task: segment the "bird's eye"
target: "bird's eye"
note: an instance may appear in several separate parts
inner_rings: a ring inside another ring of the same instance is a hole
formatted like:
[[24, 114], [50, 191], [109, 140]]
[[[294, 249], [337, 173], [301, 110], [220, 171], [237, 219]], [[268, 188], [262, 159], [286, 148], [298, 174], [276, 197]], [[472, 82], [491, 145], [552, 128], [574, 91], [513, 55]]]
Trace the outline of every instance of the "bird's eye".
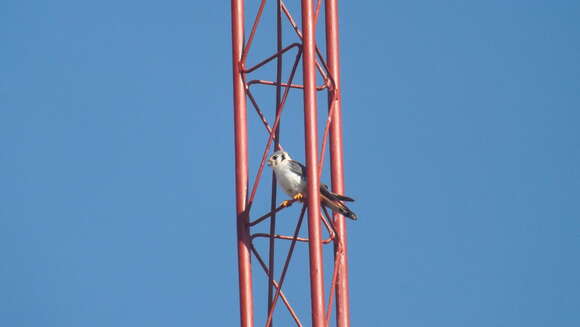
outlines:
[[273, 160], [277, 160], [277, 156], [276, 155], [272, 157]]
[[285, 160], [286, 158], [283, 154], [281, 160]]

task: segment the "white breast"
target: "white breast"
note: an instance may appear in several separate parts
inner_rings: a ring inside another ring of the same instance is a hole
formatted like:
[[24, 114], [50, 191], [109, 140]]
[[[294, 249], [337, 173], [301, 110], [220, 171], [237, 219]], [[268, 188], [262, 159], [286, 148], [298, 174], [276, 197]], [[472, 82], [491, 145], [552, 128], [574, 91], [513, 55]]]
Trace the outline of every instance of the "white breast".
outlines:
[[298, 193], [304, 193], [306, 185], [299, 175], [291, 171], [287, 165], [281, 164], [274, 168], [274, 170], [278, 183], [287, 194], [292, 197]]

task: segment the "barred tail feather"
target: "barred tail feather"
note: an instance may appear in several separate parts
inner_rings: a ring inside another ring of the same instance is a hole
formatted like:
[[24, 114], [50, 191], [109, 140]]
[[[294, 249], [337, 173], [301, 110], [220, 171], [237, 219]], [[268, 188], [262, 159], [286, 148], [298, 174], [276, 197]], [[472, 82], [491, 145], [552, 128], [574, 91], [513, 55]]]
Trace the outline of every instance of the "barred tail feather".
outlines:
[[346, 206], [347, 205], [341, 204], [344, 206], [340, 208], [340, 213], [346, 217], [351, 219], [353, 220], [357, 220], [358, 218], [356, 214]]
[[341, 201], [330, 199], [326, 195], [322, 194], [319, 196], [321, 196], [322, 204], [328, 207], [334, 211], [338, 212], [346, 217], [351, 219], [353, 220], [357, 220], [358, 216], [343, 203]]

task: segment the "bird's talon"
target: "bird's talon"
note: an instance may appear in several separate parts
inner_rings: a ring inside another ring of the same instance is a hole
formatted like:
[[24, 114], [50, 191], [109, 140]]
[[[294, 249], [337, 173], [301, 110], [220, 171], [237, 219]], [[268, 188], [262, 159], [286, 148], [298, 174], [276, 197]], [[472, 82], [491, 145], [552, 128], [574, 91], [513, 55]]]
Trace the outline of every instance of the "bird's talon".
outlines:
[[283, 201], [280, 205], [282, 207], [286, 207], [291, 205], [291, 201], [287, 200]]
[[292, 197], [294, 198], [292, 199], [297, 200], [302, 200], [304, 197], [302, 193], [298, 193]]

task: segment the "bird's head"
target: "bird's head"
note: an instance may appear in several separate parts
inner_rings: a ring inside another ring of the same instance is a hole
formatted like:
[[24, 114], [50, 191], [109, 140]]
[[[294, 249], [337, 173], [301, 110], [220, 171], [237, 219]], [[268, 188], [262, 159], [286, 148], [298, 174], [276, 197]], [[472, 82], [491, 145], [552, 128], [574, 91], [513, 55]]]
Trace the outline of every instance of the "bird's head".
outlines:
[[286, 161], [291, 160], [291, 158], [287, 152], [281, 151], [275, 151], [270, 157], [267, 162], [268, 165], [274, 168], [283, 163]]

